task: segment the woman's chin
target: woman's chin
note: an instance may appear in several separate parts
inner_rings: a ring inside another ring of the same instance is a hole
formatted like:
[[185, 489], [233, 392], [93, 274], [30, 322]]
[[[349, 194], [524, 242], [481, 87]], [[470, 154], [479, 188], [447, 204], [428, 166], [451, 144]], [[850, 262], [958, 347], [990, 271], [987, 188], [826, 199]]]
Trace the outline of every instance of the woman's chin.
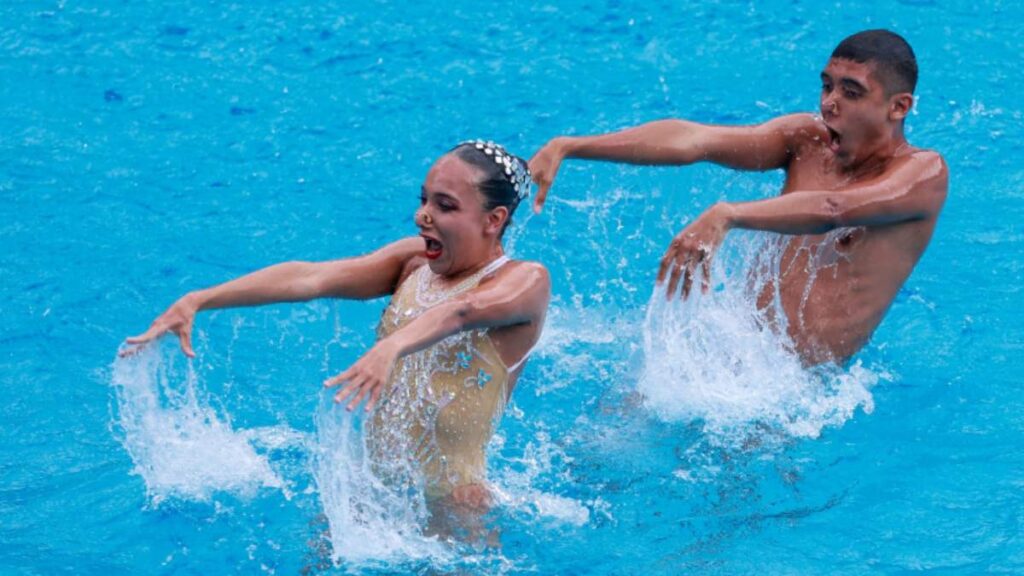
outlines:
[[439, 275], [444, 275], [450, 266], [450, 263], [442, 256], [435, 258], [429, 258], [427, 261], [428, 266], [433, 273]]

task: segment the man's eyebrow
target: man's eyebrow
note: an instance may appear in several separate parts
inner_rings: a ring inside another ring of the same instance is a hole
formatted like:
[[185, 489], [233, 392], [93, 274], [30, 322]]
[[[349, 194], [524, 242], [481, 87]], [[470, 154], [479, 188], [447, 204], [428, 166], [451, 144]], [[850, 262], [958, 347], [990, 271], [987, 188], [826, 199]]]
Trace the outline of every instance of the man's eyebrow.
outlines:
[[863, 92], [867, 92], [867, 87], [862, 84], [858, 81], [852, 78], [846, 77], [840, 78], [840, 84], [847, 88], [852, 88], [859, 91]]

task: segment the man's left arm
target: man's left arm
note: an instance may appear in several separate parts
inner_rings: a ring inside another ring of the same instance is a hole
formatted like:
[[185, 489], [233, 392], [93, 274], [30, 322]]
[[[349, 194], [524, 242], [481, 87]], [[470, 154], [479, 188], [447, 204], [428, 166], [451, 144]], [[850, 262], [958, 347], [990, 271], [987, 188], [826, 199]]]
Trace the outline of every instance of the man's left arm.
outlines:
[[661, 262], [657, 282], [662, 282], [670, 270], [668, 293], [672, 294], [682, 279], [684, 296], [688, 294], [697, 266], [701, 267], [707, 278], [714, 255], [729, 230], [735, 228], [775, 232], [783, 234], [821, 234], [836, 228], [859, 226], [878, 226], [936, 217], [946, 197], [948, 173], [945, 163], [938, 153], [923, 151], [914, 154], [895, 170], [874, 180], [833, 191], [796, 191], [771, 199], [741, 203], [721, 202], [711, 207], [675, 237]]

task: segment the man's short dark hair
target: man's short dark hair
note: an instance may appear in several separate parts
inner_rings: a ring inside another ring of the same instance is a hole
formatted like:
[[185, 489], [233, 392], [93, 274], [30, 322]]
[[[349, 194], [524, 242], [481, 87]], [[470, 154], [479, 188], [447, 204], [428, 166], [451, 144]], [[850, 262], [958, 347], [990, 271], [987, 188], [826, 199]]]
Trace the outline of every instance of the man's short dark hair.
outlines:
[[913, 92], [916, 87], [918, 71], [915, 55], [906, 40], [897, 34], [883, 29], [861, 31], [846, 38], [836, 47], [831, 56], [834, 59], [846, 59], [861, 63], [871, 62], [875, 64], [877, 78], [889, 95], [901, 92]]

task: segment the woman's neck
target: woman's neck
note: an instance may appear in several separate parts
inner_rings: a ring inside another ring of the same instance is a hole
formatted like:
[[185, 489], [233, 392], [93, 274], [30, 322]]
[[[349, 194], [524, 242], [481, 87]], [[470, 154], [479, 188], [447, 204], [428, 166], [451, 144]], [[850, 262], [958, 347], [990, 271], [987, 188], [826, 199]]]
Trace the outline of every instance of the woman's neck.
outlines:
[[439, 276], [445, 284], [455, 284], [478, 273], [486, 267], [504, 255], [503, 247], [499, 244], [488, 251], [486, 256], [478, 259], [472, 264], [456, 271], [443, 274]]

